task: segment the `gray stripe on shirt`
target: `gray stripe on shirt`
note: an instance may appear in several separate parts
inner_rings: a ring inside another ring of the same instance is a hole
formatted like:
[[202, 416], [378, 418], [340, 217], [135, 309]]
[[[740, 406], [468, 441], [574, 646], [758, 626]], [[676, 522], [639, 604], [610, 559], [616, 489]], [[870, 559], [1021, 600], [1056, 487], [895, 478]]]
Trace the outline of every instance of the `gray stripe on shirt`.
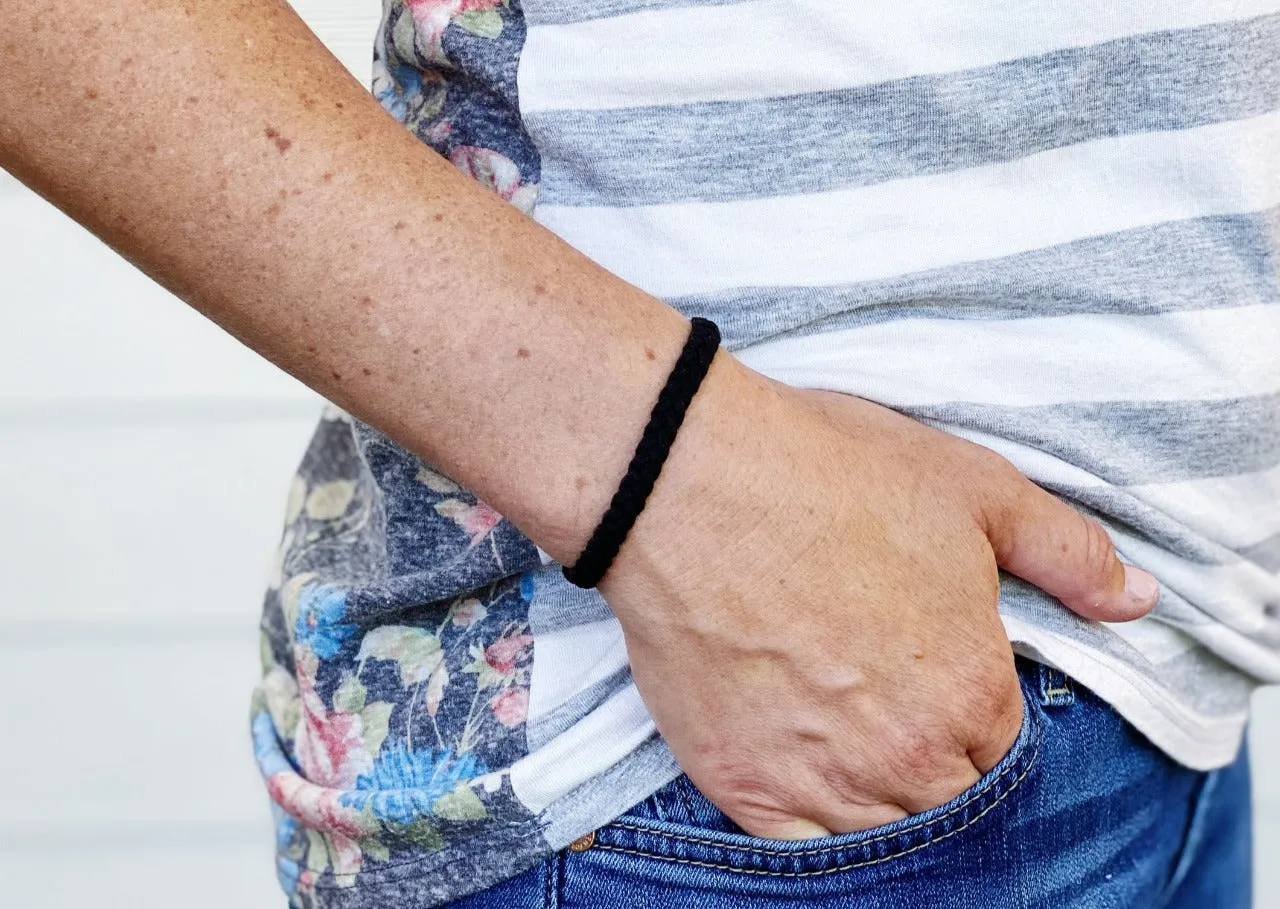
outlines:
[[1072, 504], [1110, 529], [1124, 532], [1155, 544], [1172, 554], [1192, 562], [1209, 565], [1220, 565], [1240, 562], [1239, 554], [1208, 539], [1162, 511], [1149, 505], [1124, 488], [1112, 486], [1095, 486], [1085, 487], [1067, 484], [1056, 484], [1037, 477], [1039, 485]]
[[608, 675], [567, 699], [546, 714], [529, 720], [526, 726], [526, 741], [531, 752], [542, 747], [567, 730], [632, 682], [631, 669], [627, 666]]
[[[1267, 539], [1237, 551], [1242, 558], [1253, 562], [1265, 570], [1273, 574], [1280, 574], [1280, 533]], [[1276, 608], [1280, 608], [1279, 603]]]
[[876, 85], [771, 98], [616, 109], [531, 112], [525, 122], [541, 153], [542, 175], [539, 204], [627, 206], [696, 201], [712, 202], [828, 191], [1003, 162], [1081, 142], [1127, 134], [1184, 129], [1258, 115], [1280, 107], [1280, 70], [1274, 49], [1280, 42], [1280, 14], [1243, 21], [1129, 37], [1085, 48], [1071, 48], [972, 70], [894, 80]]
[[671, 297], [668, 302], [689, 316], [697, 315], [717, 321], [727, 345], [734, 350], [788, 333], [810, 334], [906, 318], [973, 319], [1005, 319], [1086, 314], [1142, 315], [1256, 305], [1280, 301], [1280, 250], [1274, 245], [1280, 234], [1280, 206], [1257, 213], [1201, 217], [1108, 234], [990, 260], [965, 263], [882, 280], [832, 286], [746, 287], [708, 294]]
[[[972, 429], [1041, 450], [1114, 485], [1135, 485], [1237, 475], [1270, 469], [1280, 463], [1280, 435], [1274, 431], [1280, 423], [1280, 392], [1232, 399], [1133, 402], [1129, 401], [1087, 402], [1021, 407], [960, 403], [899, 408], [905, 413], [944, 430], [950, 428]], [[1141, 358], [1135, 358], [1134, 369], [1141, 369]]]

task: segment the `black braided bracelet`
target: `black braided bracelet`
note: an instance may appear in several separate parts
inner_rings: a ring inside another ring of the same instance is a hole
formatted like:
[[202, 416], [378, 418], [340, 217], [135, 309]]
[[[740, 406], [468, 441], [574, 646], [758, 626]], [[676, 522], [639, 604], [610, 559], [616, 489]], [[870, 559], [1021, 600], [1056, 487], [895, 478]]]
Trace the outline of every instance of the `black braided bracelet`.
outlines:
[[694, 317], [687, 340], [651, 412], [649, 419], [626, 472], [605, 513], [573, 566], [561, 569], [567, 580], [581, 588], [594, 588], [607, 572], [651, 493], [692, 400], [708, 371], [720, 344], [720, 331], [712, 321]]

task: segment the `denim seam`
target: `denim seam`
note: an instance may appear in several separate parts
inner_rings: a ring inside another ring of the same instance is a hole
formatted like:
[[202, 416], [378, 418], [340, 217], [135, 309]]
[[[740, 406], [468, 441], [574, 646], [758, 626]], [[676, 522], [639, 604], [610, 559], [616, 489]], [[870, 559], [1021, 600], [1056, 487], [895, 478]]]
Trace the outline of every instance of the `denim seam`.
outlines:
[[[1026, 766], [1009, 788], [979, 813], [959, 827], [939, 837], [898, 852], [871, 860], [840, 865], [829, 869], [794, 872], [739, 868], [731, 865], [655, 854], [635, 849], [597, 843], [593, 848], [651, 858], [657, 860], [747, 875], [796, 878], [821, 876], [876, 865], [908, 855], [937, 844], [967, 829], [977, 822], [1016, 790], [1034, 766], [1038, 757], [1040, 745], [1038, 740], [1036, 747]], [[867, 845], [878, 840], [870, 840], [862, 843], [808, 852], [776, 853], [735, 846], [730, 848], [745, 849], [760, 854], [770, 854], [796, 856], [835, 851]], [[921, 825], [878, 838], [883, 840], [944, 819], [938, 818]], [[704, 841], [709, 844], [723, 849], [726, 844]], [[650, 833], [657, 832], [644, 828], [631, 828]], [[673, 835], [676, 839], [693, 839]]]
[[544, 884], [544, 903], [545, 909], [558, 909], [559, 903], [558, 895], [559, 885], [559, 874], [560, 866], [559, 857], [557, 856], [544, 863], [546, 870]]
[[1155, 905], [1159, 909], [1168, 905], [1183, 883], [1192, 864], [1194, 855], [1200, 845], [1203, 815], [1217, 785], [1219, 775], [1217, 771], [1207, 773], [1203, 776], [1196, 787], [1193, 806], [1190, 812], [1183, 838], [1174, 861], [1174, 867]]
[[[878, 843], [943, 821], [966, 808], [974, 801], [995, 788], [1001, 780], [1016, 768], [1018, 761], [1016, 756], [1003, 771], [980, 788], [970, 791], [964, 801], [944, 814], [933, 818], [923, 818], [914, 824], [893, 832], [855, 843], [798, 851], [761, 849], [756, 847], [727, 843], [717, 840], [670, 833], [654, 828], [615, 821], [608, 826], [679, 841], [725, 849], [779, 857], [797, 857], [819, 855]], [[1002, 794], [992, 807], [1016, 788], [1036, 761], [1040, 748], [1039, 733], [1037, 729], [1035, 750], [1022, 773], [1006, 793]], [[609, 848], [599, 844], [595, 844], [600, 848]]]
[[677, 794], [686, 813], [686, 817], [693, 821], [697, 818], [697, 814], [694, 809], [693, 805], [685, 786], [682, 782], [677, 782]]

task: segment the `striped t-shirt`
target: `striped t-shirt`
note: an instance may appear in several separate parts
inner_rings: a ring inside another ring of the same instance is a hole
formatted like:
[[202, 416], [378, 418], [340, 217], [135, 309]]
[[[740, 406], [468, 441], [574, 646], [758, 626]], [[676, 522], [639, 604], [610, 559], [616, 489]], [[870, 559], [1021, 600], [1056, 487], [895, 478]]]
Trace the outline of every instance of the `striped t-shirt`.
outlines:
[[[608, 269], [689, 314], [715, 319], [731, 349], [751, 367], [793, 385], [853, 393], [1000, 452], [1033, 480], [1104, 523], [1124, 558], [1157, 574], [1163, 593], [1155, 615], [1127, 626], [1086, 623], [1031, 586], [1005, 578], [1000, 609], [1014, 646], [1088, 684], [1173, 758], [1198, 769], [1225, 765], [1241, 743], [1251, 689], [1280, 677], [1280, 0], [1085, 0], [1072, 4], [1016, 0], [904, 0], [891, 4], [795, 0], [524, 0], [389, 0], [376, 44], [374, 90], [383, 105], [441, 153]], [[366, 426], [336, 411], [325, 415], [293, 486], [278, 569], [263, 612], [264, 679], [254, 705], [254, 744], [278, 812], [278, 871], [295, 907], [427, 906], [497, 883], [613, 818], [679, 773], [631, 681], [621, 629], [599, 594], [572, 587], [527, 538], [466, 490]]]

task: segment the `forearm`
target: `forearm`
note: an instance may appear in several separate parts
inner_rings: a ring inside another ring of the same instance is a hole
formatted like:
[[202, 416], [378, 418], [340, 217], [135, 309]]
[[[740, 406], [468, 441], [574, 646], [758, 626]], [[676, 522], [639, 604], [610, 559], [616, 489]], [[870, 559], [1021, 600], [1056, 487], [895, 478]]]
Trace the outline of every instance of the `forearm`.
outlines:
[[603, 270], [498, 197], [459, 173], [383, 111], [326, 51], [283, 0], [154, 0], [74, 0], [57, 6], [0, 2], [0, 163], [225, 329], [326, 396], [432, 461], [497, 507], [558, 558], [572, 559], [609, 499], [687, 328], [678, 313]]

